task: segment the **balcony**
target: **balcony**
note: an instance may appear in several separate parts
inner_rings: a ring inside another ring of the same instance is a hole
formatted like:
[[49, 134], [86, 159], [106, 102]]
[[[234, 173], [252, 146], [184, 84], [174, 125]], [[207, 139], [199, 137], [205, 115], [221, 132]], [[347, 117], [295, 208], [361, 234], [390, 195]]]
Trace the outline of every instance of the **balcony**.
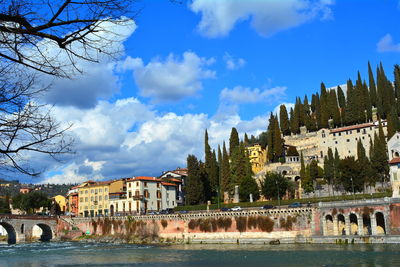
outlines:
[[133, 195], [132, 198], [134, 200], [144, 200], [144, 195]]

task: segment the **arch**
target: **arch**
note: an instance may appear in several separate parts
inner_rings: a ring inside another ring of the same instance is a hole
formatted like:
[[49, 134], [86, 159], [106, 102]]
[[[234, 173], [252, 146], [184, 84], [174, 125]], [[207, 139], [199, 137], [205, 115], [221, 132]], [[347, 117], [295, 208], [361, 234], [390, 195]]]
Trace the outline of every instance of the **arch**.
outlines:
[[346, 235], [345, 218], [343, 214], [338, 214], [337, 217], [337, 222], [338, 226], [337, 227], [339, 236], [340, 235]]
[[385, 221], [385, 220], [384, 216], [382, 212], [376, 212], [375, 216], [376, 220], [376, 234], [386, 234]]
[[299, 179], [300, 181], [300, 176], [296, 176], [295, 179], [296, 183]]
[[350, 225], [350, 234], [353, 235], [358, 235], [358, 219], [356, 214], [352, 213], [349, 215]]
[[3, 222], [0, 223], [0, 224], [7, 232], [7, 240], [8, 244], [15, 244], [16, 242], [16, 232], [13, 226], [7, 223]]
[[287, 171], [285, 170], [284, 171], [283, 169], [282, 174], [284, 177], [287, 173]]
[[371, 223], [370, 215], [368, 214], [363, 214], [363, 218], [362, 216], [363, 222], [363, 231], [364, 235], [370, 235], [372, 234]]
[[325, 234], [326, 236], [330, 236], [334, 234], [333, 229], [333, 217], [329, 214], [325, 216], [325, 227], [326, 225], [325, 231], [326, 229]]
[[110, 216], [114, 216], [114, 205], [110, 205]]
[[53, 237], [53, 233], [51, 228], [49, 225], [41, 223], [37, 223], [39, 224], [34, 225], [32, 229], [32, 237], [36, 237], [39, 238], [40, 241], [50, 241]]

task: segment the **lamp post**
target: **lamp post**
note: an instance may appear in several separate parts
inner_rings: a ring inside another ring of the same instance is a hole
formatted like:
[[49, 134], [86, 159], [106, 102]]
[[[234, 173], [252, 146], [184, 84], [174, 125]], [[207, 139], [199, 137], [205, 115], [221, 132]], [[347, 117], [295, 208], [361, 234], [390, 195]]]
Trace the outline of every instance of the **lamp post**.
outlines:
[[278, 206], [280, 206], [280, 194], [279, 190], [278, 181], [276, 180], [277, 191], [278, 195], [277, 194], [278, 198]]
[[352, 193], [353, 193], [353, 200], [355, 200], [354, 186], [353, 182], [353, 178], [351, 176]]

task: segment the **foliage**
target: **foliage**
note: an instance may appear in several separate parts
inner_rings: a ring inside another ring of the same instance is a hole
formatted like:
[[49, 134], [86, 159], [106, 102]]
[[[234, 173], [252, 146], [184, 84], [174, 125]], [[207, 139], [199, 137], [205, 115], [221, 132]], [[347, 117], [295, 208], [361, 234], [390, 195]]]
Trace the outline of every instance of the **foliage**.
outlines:
[[34, 213], [37, 209], [43, 208], [47, 209], [50, 208], [51, 202], [44, 193], [37, 191], [32, 191], [31, 193], [25, 194], [20, 193], [16, 195], [12, 198], [12, 202], [13, 208], [19, 209], [26, 212], [26, 213], [30, 214]]
[[265, 197], [269, 199], [280, 199], [285, 193], [288, 188], [288, 183], [287, 179], [282, 176], [281, 174], [272, 172], [268, 172], [265, 176], [265, 178], [262, 187], [262, 191]]
[[202, 173], [200, 168], [200, 164], [196, 157], [193, 155], [189, 155], [187, 159], [187, 162], [188, 174], [185, 188], [186, 192], [186, 200], [189, 205], [199, 204], [204, 202], [204, 193], [203, 188]]
[[257, 201], [259, 199], [260, 195], [259, 188], [255, 179], [250, 176], [251, 177], [247, 176], [243, 178], [240, 184], [240, 188], [239, 193], [240, 197], [240, 201], [244, 202], [249, 201], [250, 201], [250, 199], [249, 195], [252, 194], [253, 200], [253, 201]]
[[162, 227], [165, 229], [168, 225], [168, 221], [163, 219], [162, 218], [161, 223]]
[[361, 170], [354, 157], [347, 157], [340, 161], [340, 162], [339, 166], [341, 183], [346, 191], [351, 192], [354, 190], [356, 192], [361, 192], [363, 189], [363, 179], [360, 174], [361, 174]]

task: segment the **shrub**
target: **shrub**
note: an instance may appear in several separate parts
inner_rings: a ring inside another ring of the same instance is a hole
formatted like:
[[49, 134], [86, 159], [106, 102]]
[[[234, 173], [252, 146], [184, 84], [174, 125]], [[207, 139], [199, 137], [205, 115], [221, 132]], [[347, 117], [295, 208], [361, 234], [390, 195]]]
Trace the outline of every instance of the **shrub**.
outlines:
[[239, 216], [241, 217], [235, 217], [237, 230], [240, 232], [245, 232], [247, 228], [247, 217]]
[[97, 230], [97, 225], [98, 225], [96, 221], [92, 219], [91, 223], [93, 227], [93, 234], [96, 234]]
[[261, 231], [267, 232], [271, 232], [273, 231], [274, 221], [269, 218], [270, 217], [262, 216], [258, 216], [257, 218], [258, 226]]
[[193, 219], [191, 219], [188, 224], [189, 229], [194, 230], [197, 226], [197, 220]]
[[292, 230], [293, 222], [293, 218], [289, 215], [288, 217], [287, 215], [285, 229], [288, 230]]
[[214, 218], [210, 219], [210, 220], [212, 228], [212, 231], [215, 232], [218, 230], [218, 226], [217, 221], [215, 218]]
[[258, 224], [258, 222], [257, 217], [253, 216], [249, 216], [251, 217], [248, 217], [247, 226], [250, 229], [255, 228], [253, 229], [257, 228]]
[[162, 227], [165, 229], [168, 225], [168, 224], [167, 220], [162, 219], [161, 222]]

